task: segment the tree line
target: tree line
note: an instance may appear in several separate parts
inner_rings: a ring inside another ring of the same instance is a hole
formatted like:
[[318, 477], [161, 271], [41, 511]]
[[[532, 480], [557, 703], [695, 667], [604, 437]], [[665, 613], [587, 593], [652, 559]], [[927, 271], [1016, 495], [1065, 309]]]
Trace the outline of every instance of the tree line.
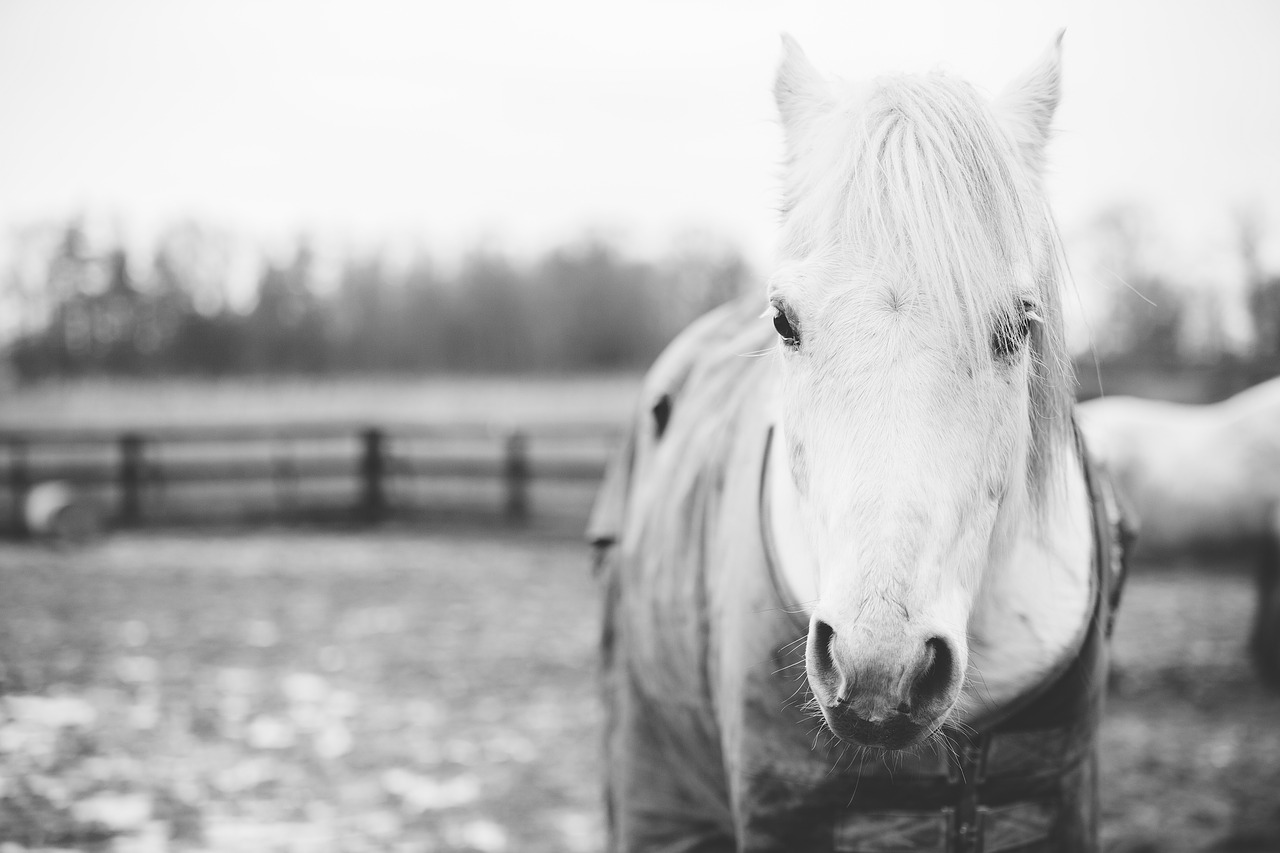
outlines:
[[[256, 260], [247, 298], [233, 299], [234, 258], [228, 236], [192, 223], [173, 227], [146, 256], [90, 234], [81, 221], [73, 220], [41, 231], [13, 256], [0, 296], [17, 321], [0, 330], [9, 340], [3, 354], [20, 380], [97, 375], [127, 376], [370, 373], [581, 371], [643, 368], [692, 318], [760, 283], [738, 249], [722, 241], [690, 235], [657, 259], [636, 259], [605, 238], [586, 238], [523, 260], [482, 245], [446, 267], [423, 253], [401, 264], [376, 251], [336, 260], [320, 256], [303, 240], [282, 260]], [[1088, 239], [1114, 294], [1093, 327], [1082, 373], [1094, 372], [1094, 356], [1104, 367], [1168, 372], [1216, 365], [1232, 372], [1224, 387], [1280, 374], [1280, 279], [1259, 261], [1263, 230], [1258, 216], [1239, 218], [1239, 254], [1247, 329], [1227, 334], [1222, 290], [1188, 286], [1153, 264], [1149, 224], [1140, 208], [1117, 207], [1098, 215]]]
[[151, 257], [138, 258], [121, 245], [92, 247], [83, 226], [73, 220], [9, 275], [8, 301], [21, 317], [7, 350], [8, 362], [21, 380], [94, 375], [172, 375], [316, 374], [359, 372], [495, 372], [605, 370], [643, 367], [693, 318], [742, 291], [751, 273], [736, 249], [711, 239], [685, 239], [659, 260], [636, 260], [604, 238], [590, 238], [520, 261], [497, 249], [477, 247], [448, 270], [424, 254], [397, 266], [378, 253], [348, 257], [322, 277], [318, 255], [304, 240], [285, 261], [262, 262], [247, 307], [234, 307], [229, 290], [231, 267], [224, 239], [192, 225], [163, 237]]

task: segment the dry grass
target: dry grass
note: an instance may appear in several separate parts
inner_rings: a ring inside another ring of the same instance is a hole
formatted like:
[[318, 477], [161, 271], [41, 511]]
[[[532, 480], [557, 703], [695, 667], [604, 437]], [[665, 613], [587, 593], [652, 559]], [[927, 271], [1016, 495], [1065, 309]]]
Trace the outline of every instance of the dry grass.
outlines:
[[[0, 545], [0, 656], [4, 680], [0, 711], [0, 841], [19, 845], [136, 850], [284, 850], [591, 851], [601, 845], [594, 671], [597, 603], [584, 549], [574, 540], [499, 532], [391, 532], [268, 532], [227, 535], [122, 535], [82, 552], [52, 552], [36, 546]], [[1117, 674], [1104, 733], [1104, 826], [1109, 849], [1126, 851], [1280, 850], [1280, 696], [1261, 689], [1244, 660], [1243, 643], [1252, 604], [1249, 577], [1188, 566], [1141, 572], [1133, 580], [1117, 632]]]

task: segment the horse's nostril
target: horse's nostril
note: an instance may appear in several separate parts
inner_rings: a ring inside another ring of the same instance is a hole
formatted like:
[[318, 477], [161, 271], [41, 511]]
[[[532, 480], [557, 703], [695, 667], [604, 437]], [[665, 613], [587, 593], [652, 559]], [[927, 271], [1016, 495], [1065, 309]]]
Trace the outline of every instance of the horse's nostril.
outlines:
[[815, 620], [814, 630], [812, 642], [815, 661], [824, 670], [832, 669], [834, 665], [831, 647], [834, 640], [835, 633], [833, 628], [827, 623], [820, 620]]
[[925, 662], [912, 687], [909, 702], [903, 703], [909, 710], [913, 708], [917, 709], [926, 707], [944, 697], [952, 680], [953, 670], [953, 656], [947, 643], [938, 636], [927, 641]]
[[835, 637], [835, 631], [827, 622], [815, 619], [812, 625], [808, 645], [808, 666], [811, 674], [814, 678], [817, 697], [823, 704], [832, 705], [839, 701], [840, 679], [834, 660], [832, 648]]

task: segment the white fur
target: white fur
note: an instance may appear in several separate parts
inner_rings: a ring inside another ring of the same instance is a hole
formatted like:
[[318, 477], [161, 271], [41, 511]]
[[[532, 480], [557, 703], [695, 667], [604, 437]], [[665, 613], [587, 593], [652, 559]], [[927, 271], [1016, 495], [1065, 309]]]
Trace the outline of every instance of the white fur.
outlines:
[[[1089, 607], [1090, 513], [1068, 422], [1072, 387], [1062, 334], [1060, 253], [1038, 175], [1059, 81], [1057, 47], [992, 105], [965, 83], [943, 75], [881, 78], [859, 86], [825, 81], [789, 39], [776, 88], [789, 151], [781, 254], [767, 297], [796, 319], [802, 343], [796, 351], [779, 344], [782, 376], [771, 487], [772, 520], [785, 580], [811, 613], [831, 625], [847, 656], [906, 666], [930, 637], [943, 637], [958, 656], [952, 706], [963, 720], [1024, 690], [1071, 649]], [[1032, 328], [1029, 343], [1006, 361], [992, 356], [991, 335], [1026, 306]]]
[[1154, 552], [1172, 554], [1194, 546], [1229, 547], [1276, 532], [1273, 517], [1280, 504], [1280, 379], [1271, 379], [1218, 404], [1197, 406], [1126, 397], [1103, 398], [1082, 404], [1079, 409], [1080, 424], [1092, 448], [1111, 471], [1137, 515], [1141, 527], [1140, 548]]

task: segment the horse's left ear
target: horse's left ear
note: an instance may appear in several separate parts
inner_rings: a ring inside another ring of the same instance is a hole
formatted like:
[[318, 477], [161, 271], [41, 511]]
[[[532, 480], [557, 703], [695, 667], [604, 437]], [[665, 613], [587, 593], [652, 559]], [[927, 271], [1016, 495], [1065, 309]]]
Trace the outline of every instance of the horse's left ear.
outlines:
[[789, 34], [782, 34], [783, 56], [778, 68], [774, 88], [775, 99], [788, 142], [794, 147], [796, 139], [810, 120], [824, 109], [830, 98], [829, 85], [813, 66], [797, 42]]
[[997, 113], [1012, 135], [1020, 155], [1032, 173], [1040, 174], [1044, 161], [1044, 151], [1050, 136], [1053, 115], [1059, 101], [1061, 81], [1061, 52], [1064, 29], [1058, 35], [1043, 56], [1029, 69], [1010, 83], [994, 102]]

